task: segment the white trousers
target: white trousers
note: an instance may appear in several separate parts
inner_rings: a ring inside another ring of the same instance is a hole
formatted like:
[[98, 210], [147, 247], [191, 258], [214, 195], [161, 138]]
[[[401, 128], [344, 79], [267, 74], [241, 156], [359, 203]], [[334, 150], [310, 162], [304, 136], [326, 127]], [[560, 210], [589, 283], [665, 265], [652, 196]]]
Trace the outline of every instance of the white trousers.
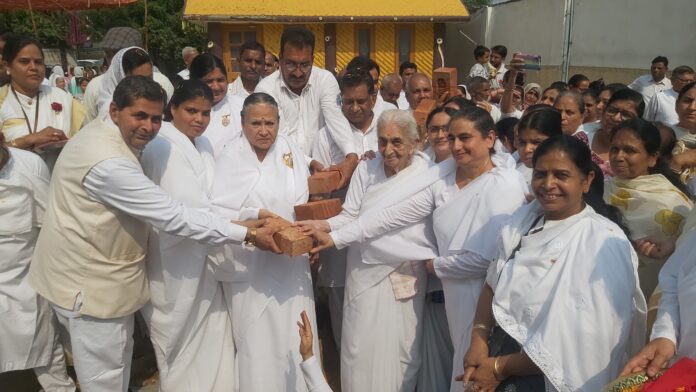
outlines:
[[133, 348], [134, 314], [119, 318], [109, 319], [100, 319], [80, 314], [81, 301], [78, 299], [74, 310], [67, 310], [51, 303], [59, 322], [65, 329], [69, 337], [72, 350], [74, 366], [80, 386], [82, 392], [108, 392], [128, 391]]
[[34, 373], [43, 389], [48, 392], [74, 392], [76, 387], [73, 381], [67, 374], [65, 356], [62, 344], [60, 345], [58, 333], [54, 335], [53, 347], [49, 364], [44, 366], [33, 368]]

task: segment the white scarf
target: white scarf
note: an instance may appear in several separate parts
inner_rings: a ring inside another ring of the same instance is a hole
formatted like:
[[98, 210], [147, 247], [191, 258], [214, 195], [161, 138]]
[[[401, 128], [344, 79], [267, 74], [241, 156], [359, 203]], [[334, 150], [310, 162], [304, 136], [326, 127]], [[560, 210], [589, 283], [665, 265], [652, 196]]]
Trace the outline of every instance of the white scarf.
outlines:
[[[536, 201], [518, 210], [502, 230], [498, 259], [489, 269], [488, 282], [494, 290], [493, 313], [498, 324], [521, 345], [524, 351], [546, 376], [547, 387], [564, 392], [577, 391], [599, 391], [617, 376], [623, 365], [644, 344], [646, 304], [638, 284], [637, 270], [637, 257], [629, 241], [618, 226], [598, 214], [589, 206], [579, 213], [561, 221], [547, 222], [542, 231], [527, 234], [536, 220], [543, 214], [540, 205]], [[511, 258], [519, 243], [521, 248]]]
[[240, 97], [227, 94], [223, 99], [213, 106], [209, 125], [204, 134], [210, 141], [214, 149], [214, 153], [216, 157], [221, 154], [226, 145], [239, 138], [242, 133], [241, 122], [241, 112], [243, 101]]
[[109, 67], [102, 77], [101, 80], [101, 86], [97, 100], [98, 116], [100, 116], [108, 113], [110, 104], [113, 99], [113, 94], [118, 83], [126, 77], [123, 67], [122, 62], [124, 54], [129, 50], [134, 48], [143, 49], [136, 46], [120, 49], [113, 58]]

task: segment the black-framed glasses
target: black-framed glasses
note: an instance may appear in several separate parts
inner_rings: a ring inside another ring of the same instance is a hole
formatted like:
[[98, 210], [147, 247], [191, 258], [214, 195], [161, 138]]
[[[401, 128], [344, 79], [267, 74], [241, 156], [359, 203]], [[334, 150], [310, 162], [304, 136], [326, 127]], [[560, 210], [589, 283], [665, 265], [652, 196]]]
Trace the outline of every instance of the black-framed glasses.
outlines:
[[307, 72], [311, 69], [312, 65], [312, 62], [308, 62], [302, 63], [299, 64], [288, 60], [283, 60], [283, 66], [287, 71], [292, 72], [293, 72], [299, 68], [302, 72]]
[[637, 117], [634, 113], [626, 111], [622, 111], [617, 108], [613, 106], [610, 106], [605, 109], [606, 114], [612, 117], [617, 116], [615, 115], [619, 114], [622, 121], [625, 121], [633, 119]]
[[447, 132], [447, 126], [445, 125], [441, 126], [430, 126], [428, 127], [428, 131], [431, 133], [437, 133], [441, 131], [446, 132]]

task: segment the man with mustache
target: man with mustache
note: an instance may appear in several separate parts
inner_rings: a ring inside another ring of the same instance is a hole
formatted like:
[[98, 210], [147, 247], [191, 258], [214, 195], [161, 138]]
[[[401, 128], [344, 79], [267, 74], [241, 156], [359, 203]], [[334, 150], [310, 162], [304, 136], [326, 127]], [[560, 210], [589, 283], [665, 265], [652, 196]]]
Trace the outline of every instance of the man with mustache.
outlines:
[[91, 122], [65, 146], [54, 168], [52, 185], [48, 197], [48, 206], [29, 272], [29, 283], [40, 295], [48, 300], [60, 323], [67, 331], [72, 349], [76, 373], [82, 391], [128, 391], [133, 345], [134, 313], [146, 303], [150, 297], [144, 262], [150, 226], [164, 232], [210, 244], [250, 242], [261, 248], [280, 252], [272, 238], [275, 229], [242, 226], [212, 214], [206, 209], [188, 208], [178, 203], [145, 176], [139, 160], [142, 150], [156, 135], [160, 128], [166, 96], [164, 90], [155, 82], [145, 76], [128, 76], [117, 85], [108, 114]]
[[240, 48], [239, 68], [240, 73], [233, 83], [229, 84], [228, 93], [239, 96], [244, 99], [252, 93], [260, 81], [264, 73], [266, 52], [264, 47], [259, 43], [255, 41], [251, 41], [243, 44]]
[[290, 26], [285, 29], [281, 37], [280, 50], [280, 70], [263, 79], [256, 88], [255, 92], [263, 92], [272, 96], [278, 102], [280, 118], [280, 133], [288, 136], [298, 145], [306, 155], [311, 156], [312, 149], [320, 129], [325, 126], [330, 130], [332, 139], [337, 143], [345, 159], [331, 168], [342, 172], [339, 188], [347, 186], [359, 160], [349, 123], [344, 116], [339, 105], [339, 86], [334, 76], [328, 71], [313, 66], [313, 53], [315, 42], [314, 34], [306, 27], [298, 26]]

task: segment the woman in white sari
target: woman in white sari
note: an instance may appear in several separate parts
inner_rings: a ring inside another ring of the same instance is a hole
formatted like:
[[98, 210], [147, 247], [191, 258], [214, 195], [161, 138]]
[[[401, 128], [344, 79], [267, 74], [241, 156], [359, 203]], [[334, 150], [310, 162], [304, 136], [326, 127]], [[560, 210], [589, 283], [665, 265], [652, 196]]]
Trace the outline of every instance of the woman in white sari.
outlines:
[[[264, 252], [249, 247], [231, 246], [213, 256], [218, 266], [216, 277], [223, 282], [225, 296], [232, 321], [234, 342], [237, 350], [236, 363], [237, 373], [236, 384], [239, 391], [290, 392], [307, 390], [300, 365], [302, 358], [298, 349], [300, 340], [293, 327], [300, 313], [306, 309], [310, 319], [315, 323], [312, 281], [307, 254], [294, 257]], [[279, 120], [277, 103], [269, 94], [255, 92], [245, 99], [242, 114], [243, 136], [231, 141], [217, 157], [212, 196], [212, 200], [216, 212], [231, 219], [267, 218], [270, 211], [289, 221], [294, 221], [294, 205], [307, 203], [309, 169], [303, 153], [288, 137], [278, 134]]]
[[39, 157], [29, 152], [4, 146], [4, 137], [0, 134], [0, 227], [0, 373], [32, 368], [44, 390], [62, 392], [75, 391], [75, 385], [67, 374], [63, 348], [58, 339], [53, 312], [46, 300], [38, 295], [28, 284], [26, 278], [46, 207], [50, 176], [47, 167]]
[[[230, 322], [221, 286], [215, 279], [213, 265], [207, 261], [208, 246], [186, 238], [170, 235], [151, 228], [146, 261], [151, 298], [141, 311], [148, 327], [158, 363], [161, 391], [189, 391], [193, 390], [220, 391], [232, 390], [233, 385], [234, 350]], [[179, 84], [171, 99], [165, 117], [169, 122], [164, 122], [157, 137], [146, 146], [141, 158], [144, 173], [178, 202], [190, 207], [209, 208], [214, 168], [214, 160], [210, 143], [202, 134], [209, 122], [212, 103], [212, 93], [206, 85], [196, 79]]]
[[[659, 156], [661, 138], [659, 130], [653, 124], [641, 119], [634, 119], [619, 124], [611, 133], [611, 145], [609, 153], [610, 165], [615, 176], [606, 183], [604, 198], [606, 202], [619, 208], [626, 220], [632, 240], [639, 240], [646, 237], [659, 240], [676, 239], [681, 233], [683, 225], [694, 203], [689, 199], [686, 187]], [[641, 289], [646, 298], [650, 298], [657, 285], [659, 272], [666, 259], [657, 259], [640, 255], [638, 271]]]
[[[10, 83], [0, 88], [0, 128], [9, 146], [21, 149], [38, 151], [48, 145], [65, 142], [70, 134], [80, 128], [84, 116], [81, 110], [81, 104], [73, 100], [71, 95], [56, 87], [42, 85], [45, 72], [44, 58], [41, 46], [36, 40], [22, 36], [9, 36], [3, 51], [3, 59], [7, 66], [7, 71], [11, 80]], [[44, 152], [43, 157], [51, 167], [57, 157], [59, 149]]]
[[151, 58], [145, 50], [136, 46], [120, 49], [113, 58], [107, 70], [100, 80], [101, 84], [98, 95], [96, 108], [88, 108], [89, 112], [89, 120], [106, 115], [109, 111], [109, 106], [113, 99], [113, 93], [120, 81], [127, 76], [145, 76], [151, 79], [153, 78], [153, 66]]
[[519, 209], [500, 233], [497, 261], [491, 264], [478, 303], [470, 348], [465, 359], [463, 381], [482, 391], [599, 391], [618, 375], [622, 363], [640, 347], [645, 335], [645, 302], [638, 284], [636, 254], [621, 227], [598, 213], [590, 205], [615, 219], [620, 216], [613, 207], [605, 205], [597, 186], [590, 186], [597, 173], [602, 173], [592, 162], [590, 149], [578, 138], [562, 135], [545, 140], [535, 151], [532, 186], [536, 201]]
[[213, 105], [211, 113], [210, 123], [204, 134], [211, 142], [216, 158], [226, 146], [241, 135], [241, 119], [240, 115], [244, 101], [241, 97], [228, 93], [227, 71], [222, 60], [210, 53], [205, 53], [195, 57], [192, 61], [190, 67], [190, 78], [200, 80], [209, 86], [213, 93]]
[[[448, 126], [448, 136], [453, 157], [430, 169], [409, 183], [400, 186], [353, 222], [329, 234], [316, 232], [319, 244], [313, 252], [335, 245], [338, 249], [357, 242], [368, 241], [390, 231], [419, 221], [432, 214], [439, 255], [426, 263], [427, 270], [441, 279], [445, 297], [445, 306], [454, 350], [453, 369], [459, 369], [468, 346], [468, 340], [477, 299], [489, 264], [494, 259], [496, 247], [495, 239], [502, 224], [524, 201], [526, 187], [521, 176], [509, 162], [507, 154], [501, 156], [492, 153], [495, 137], [492, 118], [483, 108], [471, 108], [455, 113]], [[461, 384], [452, 382], [450, 391], [461, 391]], [[495, 195], [506, 195], [503, 199]]]
[[[421, 341], [423, 326], [423, 311], [427, 274], [424, 261], [437, 256], [431, 220], [427, 217], [394, 232], [363, 243], [351, 245], [348, 250], [341, 350], [341, 386], [343, 391], [415, 391], [421, 361]], [[412, 115], [397, 109], [384, 111], [377, 124], [379, 157], [362, 162], [354, 173], [341, 214], [326, 221], [300, 221], [299, 225], [325, 231], [337, 230], [378, 205], [381, 199], [389, 196], [391, 189], [407, 186], [433, 164], [424, 154], [417, 150], [418, 136], [417, 126]]]

